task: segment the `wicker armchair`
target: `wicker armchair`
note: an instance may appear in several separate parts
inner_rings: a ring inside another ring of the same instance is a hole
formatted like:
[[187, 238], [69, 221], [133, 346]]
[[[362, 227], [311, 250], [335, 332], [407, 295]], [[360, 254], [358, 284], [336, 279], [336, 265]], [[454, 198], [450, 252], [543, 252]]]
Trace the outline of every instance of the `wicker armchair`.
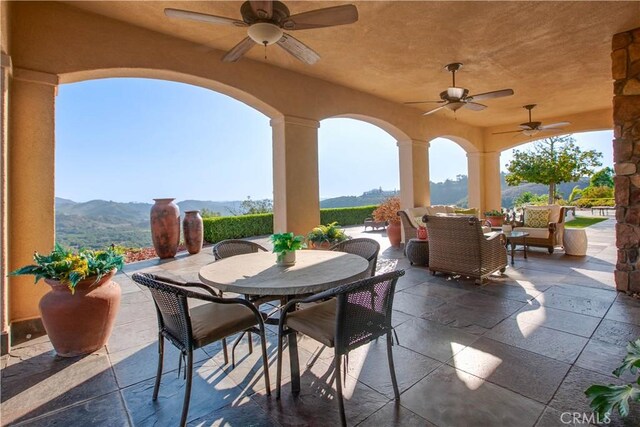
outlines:
[[227, 258], [233, 256], [252, 253], [256, 253], [260, 251], [268, 251], [264, 247], [256, 243], [250, 241], [238, 239], [229, 239], [217, 243], [213, 247], [213, 253], [216, 260]]
[[357, 238], [343, 241], [336, 244], [331, 247], [330, 250], [344, 252], [358, 255], [366, 259], [369, 263], [369, 275], [374, 276], [375, 274], [378, 254], [380, 249], [380, 246], [378, 242], [372, 239], [366, 238]]
[[417, 227], [415, 227], [409, 218], [407, 213], [403, 210], [397, 212], [397, 214], [400, 218], [404, 236], [404, 243], [408, 242], [411, 238], [417, 238]]
[[[184, 283], [146, 273], [134, 273], [132, 280], [150, 289], [156, 307], [159, 331], [158, 336], [158, 366], [152, 401], [157, 401], [163, 368], [164, 344], [165, 338], [180, 350], [182, 358], [186, 358], [186, 384], [180, 426], [186, 426], [191, 392], [193, 361], [193, 350], [242, 331], [255, 333], [261, 336], [263, 368], [266, 391], [270, 395], [270, 387], [265, 332], [263, 317], [252, 304], [241, 298], [224, 299], [219, 297], [206, 285], [194, 282]], [[207, 301], [207, 303], [190, 309], [187, 302], [188, 298]], [[186, 289], [184, 287], [204, 290], [213, 295], [208, 295]]]
[[[277, 375], [277, 398], [280, 398], [282, 365], [283, 340], [285, 335], [290, 339], [296, 339], [296, 332], [302, 333], [329, 347], [334, 348], [336, 387], [342, 426], [346, 426], [346, 420], [342, 395], [341, 360], [348, 352], [386, 334], [387, 352], [392, 383], [396, 400], [400, 397], [394, 368], [392, 349], [393, 344], [391, 319], [394, 293], [398, 278], [404, 274], [403, 269], [365, 279], [337, 287], [304, 299], [298, 299], [288, 302], [283, 308], [279, 323]], [[293, 311], [298, 303], [309, 303], [323, 301], [298, 311]]]
[[[546, 248], [551, 255], [554, 251], [555, 246], [563, 246], [563, 240], [565, 217], [565, 208], [558, 205], [549, 205], [545, 206], [525, 206], [523, 209], [521, 220], [514, 223], [514, 231], [520, 231], [530, 233], [526, 240], [527, 246], [541, 247]], [[539, 210], [542, 209], [550, 209], [549, 221], [546, 227], [538, 228], [526, 227], [524, 224], [527, 210]]]
[[504, 272], [508, 262], [505, 237], [500, 233], [496, 233], [489, 237], [485, 237], [480, 221], [475, 217], [445, 217], [425, 215], [423, 220], [426, 224], [429, 236], [429, 268], [433, 273], [442, 272], [456, 274], [474, 278], [481, 283], [487, 276], [496, 271]]

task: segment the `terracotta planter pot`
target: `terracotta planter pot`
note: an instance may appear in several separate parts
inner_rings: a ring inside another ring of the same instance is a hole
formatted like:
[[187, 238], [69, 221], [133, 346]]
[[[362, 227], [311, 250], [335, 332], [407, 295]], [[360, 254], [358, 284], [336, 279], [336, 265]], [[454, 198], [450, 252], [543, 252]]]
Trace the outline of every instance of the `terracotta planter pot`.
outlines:
[[386, 229], [387, 235], [392, 246], [397, 247], [401, 244], [401, 227], [399, 223], [389, 223]]
[[88, 278], [78, 283], [73, 295], [67, 286], [55, 280], [45, 279], [46, 283], [51, 286], [51, 291], [43, 296], [39, 304], [43, 324], [54, 348], [59, 356], [66, 357], [72, 357], [91, 353], [98, 350], [106, 344], [111, 334], [120, 303], [121, 293], [119, 285], [111, 280], [115, 273], [115, 268], [111, 273], [105, 276], [98, 282], [94, 284], [95, 278]]
[[185, 244], [189, 253], [192, 254], [196, 254], [201, 251], [203, 243], [203, 221], [199, 210], [195, 210], [191, 211], [186, 211], [183, 221], [183, 229]]
[[320, 250], [327, 250], [332, 246], [332, 242], [328, 242], [324, 241], [326, 242], [310, 242], [310, 247], [311, 249]]
[[175, 257], [180, 239], [180, 214], [179, 207], [173, 202], [174, 198], [166, 198], [164, 199], [154, 199], [155, 203], [151, 208], [150, 219], [152, 239], [157, 256], [162, 259]]
[[487, 216], [485, 219], [490, 223], [492, 227], [500, 227], [503, 225], [504, 217], [502, 216]]

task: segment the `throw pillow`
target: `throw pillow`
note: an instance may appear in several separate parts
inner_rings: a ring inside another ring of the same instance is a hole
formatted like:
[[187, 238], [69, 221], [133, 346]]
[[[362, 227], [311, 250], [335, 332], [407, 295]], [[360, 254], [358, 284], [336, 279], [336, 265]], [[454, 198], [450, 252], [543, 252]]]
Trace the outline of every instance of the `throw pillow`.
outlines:
[[524, 226], [532, 228], [545, 228], [548, 226], [550, 214], [550, 209], [545, 209], [535, 210], [525, 209]]
[[416, 219], [415, 220], [419, 227], [420, 226], [424, 226], [425, 224], [422, 220], [423, 216], [418, 216], [414, 218]]

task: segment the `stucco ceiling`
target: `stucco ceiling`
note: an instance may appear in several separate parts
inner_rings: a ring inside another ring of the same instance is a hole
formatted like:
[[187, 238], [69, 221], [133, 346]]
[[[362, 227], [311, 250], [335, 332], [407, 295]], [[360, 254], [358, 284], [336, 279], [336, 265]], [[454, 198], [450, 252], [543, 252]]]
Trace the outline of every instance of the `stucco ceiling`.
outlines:
[[[526, 121], [526, 111], [521, 108], [525, 104], [538, 103], [533, 118], [539, 120], [611, 107], [612, 87], [610, 54], [612, 34], [640, 27], [640, 2], [502, 2], [373, 1], [353, 2], [359, 10], [359, 22], [335, 28], [294, 31], [293, 35], [321, 54], [321, 60], [313, 66], [302, 64], [273, 45], [266, 50], [256, 45], [246, 57], [347, 86], [397, 102], [437, 99], [440, 92], [450, 85], [450, 74], [442, 69], [449, 62], [463, 62], [464, 66], [457, 78], [457, 83], [475, 93], [513, 87], [515, 96], [486, 101], [489, 108], [480, 112], [463, 109], [456, 114], [456, 119], [469, 124], [486, 127]], [[68, 2], [75, 7], [224, 51], [230, 49], [246, 35], [246, 29], [167, 18], [162, 11], [166, 6], [240, 19], [240, 2], [200, 1], [157, 2], [143, 1], [115, 2], [82, 2]], [[293, 14], [348, 2], [285, 2]], [[454, 116], [448, 110], [436, 114]], [[425, 111], [432, 107], [425, 103]]]

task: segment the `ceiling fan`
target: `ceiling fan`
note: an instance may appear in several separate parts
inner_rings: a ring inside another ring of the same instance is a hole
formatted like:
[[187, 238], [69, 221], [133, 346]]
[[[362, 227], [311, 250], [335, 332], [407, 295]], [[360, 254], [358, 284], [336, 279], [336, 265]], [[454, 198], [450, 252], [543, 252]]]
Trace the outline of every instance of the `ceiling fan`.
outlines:
[[329, 27], [354, 23], [358, 20], [358, 12], [356, 7], [352, 4], [331, 7], [290, 15], [289, 9], [280, 1], [253, 1], [246, 1], [241, 5], [240, 12], [243, 20], [184, 10], [169, 8], [164, 9], [165, 14], [169, 17], [223, 25], [229, 25], [247, 28], [248, 36], [231, 49], [221, 60], [225, 62], [236, 62], [256, 44], [261, 44], [265, 46], [276, 44], [302, 62], [313, 65], [320, 58], [319, 54], [283, 30], [291, 31]]
[[455, 81], [456, 72], [459, 71], [463, 64], [461, 63], [450, 63], [443, 68], [452, 73], [452, 86], [440, 93], [441, 100], [435, 101], [421, 101], [405, 102], [406, 105], [428, 103], [437, 103], [442, 105], [423, 114], [428, 115], [436, 112], [444, 108], [447, 108], [455, 112], [461, 108], [467, 108], [476, 111], [484, 110], [488, 106], [475, 102], [476, 101], [497, 98], [513, 95], [514, 91], [511, 89], [506, 89], [473, 95], [469, 95], [469, 90], [461, 87], [456, 87], [456, 79]]
[[542, 131], [554, 131], [561, 130], [561, 128], [565, 126], [570, 125], [570, 122], [560, 122], [547, 125], [542, 125], [542, 122], [537, 122], [532, 121], [532, 109], [536, 107], [536, 104], [529, 104], [522, 107], [528, 110], [529, 117], [529, 121], [525, 123], [520, 124], [520, 129], [511, 131], [499, 132], [493, 134], [521, 133], [526, 136], [533, 136], [537, 134]]

